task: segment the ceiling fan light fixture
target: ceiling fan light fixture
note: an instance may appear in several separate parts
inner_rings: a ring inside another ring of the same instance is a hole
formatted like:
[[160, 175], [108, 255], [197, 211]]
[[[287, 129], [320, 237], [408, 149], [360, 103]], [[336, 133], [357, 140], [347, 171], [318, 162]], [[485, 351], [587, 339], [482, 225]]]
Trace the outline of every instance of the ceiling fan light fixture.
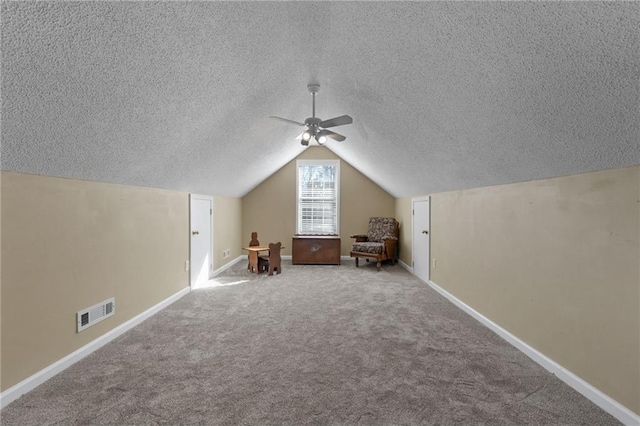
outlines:
[[324, 135], [317, 135], [316, 138], [317, 143], [320, 145], [324, 145], [326, 143], [327, 139], [328, 138]]
[[309, 131], [305, 131], [302, 135], [301, 137], [303, 141], [307, 142], [311, 139], [312, 135]]

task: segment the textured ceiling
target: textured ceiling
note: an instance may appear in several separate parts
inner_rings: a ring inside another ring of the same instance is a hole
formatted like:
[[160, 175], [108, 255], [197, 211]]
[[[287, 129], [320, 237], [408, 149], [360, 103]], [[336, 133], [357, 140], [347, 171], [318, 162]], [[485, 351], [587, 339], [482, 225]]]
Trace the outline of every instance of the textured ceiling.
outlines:
[[311, 98], [305, 87], [311, 80], [321, 83], [316, 114], [325, 119], [344, 114], [352, 115], [355, 124], [334, 129], [348, 137], [344, 143], [329, 141], [326, 146], [395, 196], [410, 196], [640, 164], [640, 2], [45, 2], [2, 2], [2, 170], [241, 197], [304, 149], [294, 138], [301, 129], [266, 117], [274, 115], [302, 121], [311, 114]]

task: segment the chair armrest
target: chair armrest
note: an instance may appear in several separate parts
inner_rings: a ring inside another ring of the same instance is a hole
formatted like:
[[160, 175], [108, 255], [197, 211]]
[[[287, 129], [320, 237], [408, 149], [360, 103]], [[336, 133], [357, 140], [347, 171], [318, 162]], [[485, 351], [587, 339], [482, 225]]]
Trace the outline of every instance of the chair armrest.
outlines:
[[387, 235], [382, 238], [383, 241], [387, 240], [391, 240], [396, 241], [398, 240], [398, 237], [392, 236]]
[[394, 259], [396, 254], [396, 250], [398, 239], [397, 237], [384, 237], [383, 240], [385, 251], [387, 258]]
[[356, 240], [356, 242], [364, 242], [368, 241], [368, 236], [365, 234], [353, 234], [355, 235], [351, 235], [350, 238], [355, 238]]

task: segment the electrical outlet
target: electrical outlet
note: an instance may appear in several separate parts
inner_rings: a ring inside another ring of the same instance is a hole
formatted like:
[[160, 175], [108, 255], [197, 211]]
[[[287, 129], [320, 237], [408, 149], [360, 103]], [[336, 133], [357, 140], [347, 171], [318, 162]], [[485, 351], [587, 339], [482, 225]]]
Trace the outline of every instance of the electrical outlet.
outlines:
[[436, 269], [436, 258], [433, 258], [433, 262], [432, 260], [433, 265], [433, 269]]
[[185, 272], [188, 272], [189, 270], [189, 260], [186, 260], [185, 263]]
[[223, 258], [226, 258], [230, 257], [230, 249], [225, 249], [222, 254]]

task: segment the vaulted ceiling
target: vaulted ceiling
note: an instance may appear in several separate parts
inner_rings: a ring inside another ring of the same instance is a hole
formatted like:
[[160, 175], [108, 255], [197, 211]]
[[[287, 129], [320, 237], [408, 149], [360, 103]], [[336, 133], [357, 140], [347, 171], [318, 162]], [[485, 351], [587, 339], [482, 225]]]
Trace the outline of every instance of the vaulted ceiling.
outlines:
[[318, 81], [317, 115], [325, 119], [344, 114], [352, 115], [354, 124], [334, 129], [348, 137], [344, 142], [329, 141], [326, 146], [395, 196], [410, 196], [640, 164], [640, 39], [640, 2], [2, 2], [2, 170], [241, 197], [305, 149], [294, 139], [301, 128], [267, 118], [272, 115], [303, 121], [311, 115], [311, 98], [305, 85]]

